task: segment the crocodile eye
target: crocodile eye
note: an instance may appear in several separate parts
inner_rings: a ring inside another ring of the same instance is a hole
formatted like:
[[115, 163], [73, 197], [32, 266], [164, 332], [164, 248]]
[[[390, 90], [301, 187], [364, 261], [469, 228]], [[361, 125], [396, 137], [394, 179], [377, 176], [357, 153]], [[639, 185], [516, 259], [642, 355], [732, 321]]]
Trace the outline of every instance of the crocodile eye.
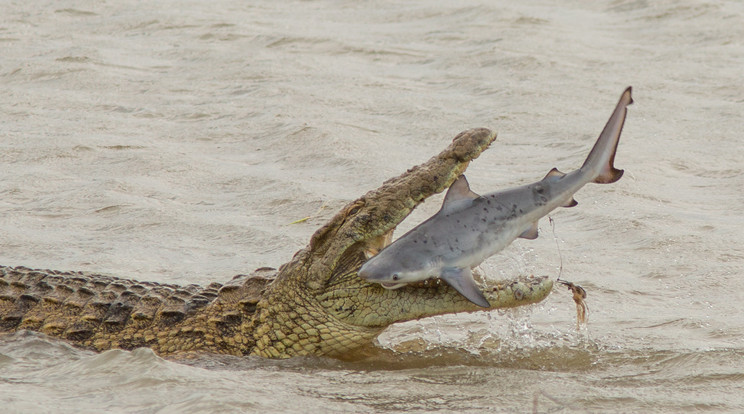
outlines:
[[399, 277], [398, 273], [394, 273], [392, 276], [392, 279], [397, 281], [399, 278]]

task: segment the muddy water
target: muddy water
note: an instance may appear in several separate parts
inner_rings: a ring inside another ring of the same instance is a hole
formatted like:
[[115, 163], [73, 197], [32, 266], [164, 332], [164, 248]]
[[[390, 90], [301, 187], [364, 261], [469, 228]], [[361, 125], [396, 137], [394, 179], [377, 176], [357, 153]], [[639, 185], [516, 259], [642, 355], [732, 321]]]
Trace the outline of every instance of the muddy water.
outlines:
[[[100, 272], [158, 282], [207, 284], [266, 265], [278, 266], [306, 243], [313, 231], [345, 203], [440, 151], [462, 129], [485, 126], [499, 131], [498, 141], [468, 168], [468, 178], [477, 193], [538, 180], [553, 166], [567, 171], [580, 165], [625, 86], [634, 85], [634, 99], [615, 163], [627, 173], [616, 185], [586, 187], [576, 196], [580, 206], [552, 213], [555, 228], [543, 219], [537, 241], [520, 240], [481, 267], [490, 278], [506, 278], [525, 273], [544, 274], [580, 283], [588, 291], [589, 325], [577, 333], [573, 303], [566, 291], [557, 290], [542, 304], [518, 310], [432, 318], [392, 327], [379, 338], [380, 356], [350, 363], [318, 358], [283, 361], [205, 356], [186, 365], [164, 360], [145, 350], [90, 353], [38, 334], [22, 333], [0, 338], [0, 399], [4, 412], [469, 412], [739, 412], [744, 410], [744, 328], [741, 281], [744, 270], [744, 166], [741, 160], [744, 105], [744, 6], [739, 2], [709, 1], [489, 2], [454, 2], [250, 1], [10, 1], [4, 3], [0, 28], [0, 264]], [[442, 196], [427, 201], [400, 227], [403, 232], [437, 210]]]

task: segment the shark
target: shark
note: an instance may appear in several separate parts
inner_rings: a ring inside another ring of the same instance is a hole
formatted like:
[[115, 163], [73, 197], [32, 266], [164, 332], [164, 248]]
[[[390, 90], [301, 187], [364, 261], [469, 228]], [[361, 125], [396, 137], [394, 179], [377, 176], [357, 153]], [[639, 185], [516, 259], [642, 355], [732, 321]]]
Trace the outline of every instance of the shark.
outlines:
[[471, 302], [483, 308], [491, 306], [473, 279], [472, 269], [505, 248], [518, 238], [533, 239], [538, 238], [538, 220], [559, 207], [573, 207], [578, 204], [572, 196], [587, 183], [609, 184], [618, 181], [624, 172], [614, 167], [614, 159], [627, 113], [627, 106], [633, 103], [632, 88], [628, 87], [622, 94], [614, 110], [582, 166], [569, 173], [564, 173], [553, 167], [542, 180], [526, 185], [481, 195], [472, 191], [465, 176], [461, 174], [449, 188], [439, 211], [431, 217], [382, 249], [364, 263], [358, 271], [358, 276], [371, 283], [378, 283], [388, 289], [396, 289], [412, 283], [437, 278], [445, 281]]

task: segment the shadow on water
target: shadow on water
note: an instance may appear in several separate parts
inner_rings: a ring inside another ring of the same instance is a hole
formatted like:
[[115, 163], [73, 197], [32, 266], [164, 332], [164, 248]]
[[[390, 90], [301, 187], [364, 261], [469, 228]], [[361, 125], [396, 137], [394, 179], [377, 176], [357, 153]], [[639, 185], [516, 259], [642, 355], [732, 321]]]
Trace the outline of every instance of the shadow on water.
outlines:
[[274, 360], [251, 356], [243, 357], [224, 355], [192, 355], [187, 358], [178, 358], [177, 362], [212, 370], [249, 370], [258, 368], [297, 372], [328, 371], [411, 371], [453, 367], [472, 367], [538, 371], [579, 372], [593, 369], [600, 361], [604, 352], [599, 345], [588, 343], [569, 345], [522, 347], [499, 344], [494, 348], [483, 348], [476, 350], [470, 348], [446, 345], [422, 345], [423, 340], [416, 344], [406, 343], [400, 344], [391, 349], [374, 346], [367, 347], [341, 359], [325, 357], [297, 357], [286, 359]]
[[[287, 360], [268, 360], [252, 357], [202, 356], [183, 362], [208, 369], [245, 371], [256, 369], [323, 377], [323, 386], [303, 389], [312, 398], [349, 402], [382, 411], [415, 410], [452, 410], [466, 412], [492, 407], [500, 407], [508, 412], [556, 412], [573, 411], [578, 407], [593, 410], [613, 410], [620, 406], [628, 408], [648, 409], [652, 407], [686, 411], [690, 409], [714, 410], [731, 407], [732, 392], [744, 377], [737, 367], [744, 356], [744, 351], [733, 349], [718, 349], [678, 351], [651, 349], [627, 349], [605, 346], [599, 342], [584, 341], [575, 344], [502, 347], [478, 351], [448, 346], [439, 346], [424, 350], [401, 352], [390, 349], [376, 348], [355, 359], [343, 361], [329, 358], [295, 358]], [[710, 396], [702, 399], [693, 391], [702, 386], [710, 391]], [[670, 397], [678, 391], [693, 393], [686, 398]], [[650, 391], [646, 394], [637, 392], [639, 385]]]
[[[391, 347], [371, 347], [347, 360], [317, 357], [300, 357], [283, 360], [219, 355], [195, 355], [166, 360], [143, 348], [132, 351], [114, 350], [98, 353], [77, 349], [62, 341], [35, 332], [20, 332], [0, 338], [0, 385], [29, 384], [40, 387], [69, 383], [64, 389], [87, 384], [93, 402], [106, 399], [97, 389], [104, 383], [107, 388], [143, 392], [150, 396], [154, 405], [165, 404], [156, 397], [161, 392], [175, 393], [173, 404], [185, 395], [205, 407], [217, 407], [231, 397], [235, 404], [247, 404], [251, 407], [276, 407], [276, 399], [295, 395], [299, 400], [285, 402], [284, 409], [298, 408], [306, 404], [318, 404], [334, 412], [351, 411], [443, 411], [472, 412], [495, 407], [506, 412], [565, 412], [580, 407], [586, 410], [614, 410], [619, 404], [626, 408], [643, 410], [651, 407], [682, 410], [697, 409], [725, 409], [735, 406], [735, 389], [744, 379], [739, 366], [744, 357], [744, 351], [735, 349], [677, 350], [608, 346], [601, 340], [541, 340], [530, 345], [493, 340], [479, 346], [398, 343]], [[235, 386], [248, 393], [242, 396], [223, 392]], [[701, 387], [707, 389], [709, 395], [702, 397], [693, 392]], [[196, 384], [201, 391], [198, 395], [193, 394]]]

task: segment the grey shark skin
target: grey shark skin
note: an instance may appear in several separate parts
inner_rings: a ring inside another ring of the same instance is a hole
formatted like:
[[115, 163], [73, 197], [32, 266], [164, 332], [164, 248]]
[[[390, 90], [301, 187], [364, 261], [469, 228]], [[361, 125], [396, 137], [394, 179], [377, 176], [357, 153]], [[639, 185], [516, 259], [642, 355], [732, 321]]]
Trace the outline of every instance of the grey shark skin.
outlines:
[[481, 307], [491, 307], [473, 279], [471, 269], [506, 247], [517, 238], [535, 239], [538, 235], [537, 228], [538, 220], [558, 207], [572, 207], [577, 204], [572, 195], [589, 182], [608, 184], [619, 180], [624, 171], [614, 168], [614, 158], [627, 111], [626, 107], [632, 103], [630, 86], [623, 93], [615, 109], [581, 168], [566, 174], [554, 168], [542, 180], [528, 185], [486, 194], [481, 196], [471, 191], [465, 176], [460, 176], [450, 187], [439, 212], [401, 237], [364, 263], [358, 272], [359, 276], [369, 282], [381, 283], [384, 288], [395, 289], [410, 283], [438, 277], [444, 280], [472, 302]]

